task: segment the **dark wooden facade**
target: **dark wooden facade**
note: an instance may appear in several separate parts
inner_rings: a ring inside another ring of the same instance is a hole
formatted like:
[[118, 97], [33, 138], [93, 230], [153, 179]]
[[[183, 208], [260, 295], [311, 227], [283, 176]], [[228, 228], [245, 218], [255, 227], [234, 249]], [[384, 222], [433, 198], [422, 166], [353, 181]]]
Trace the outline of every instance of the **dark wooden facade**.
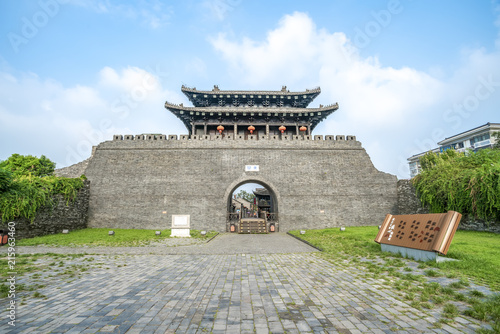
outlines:
[[291, 92], [284, 86], [281, 91], [222, 91], [216, 86], [210, 91], [199, 91], [194, 88], [182, 87], [182, 91], [188, 98], [194, 107], [188, 107], [167, 102], [164, 106], [180, 119], [188, 130], [190, 135], [214, 135], [218, 134], [235, 136], [252, 134], [258, 136], [263, 135], [310, 135], [315, 126], [329, 115], [338, 109], [338, 103], [327, 106], [321, 105], [317, 108], [306, 108], [321, 92], [320, 87], [302, 92]]

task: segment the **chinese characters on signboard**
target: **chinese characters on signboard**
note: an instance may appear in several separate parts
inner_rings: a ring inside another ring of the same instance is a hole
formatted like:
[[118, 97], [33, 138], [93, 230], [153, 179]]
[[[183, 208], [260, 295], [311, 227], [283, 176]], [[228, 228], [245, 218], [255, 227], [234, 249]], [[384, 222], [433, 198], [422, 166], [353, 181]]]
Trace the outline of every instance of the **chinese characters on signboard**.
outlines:
[[387, 215], [383, 223], [375, 240], [378, 243], [404, 247], [417, 249], [427, 251], [434, 251], [445, 255], [449, 248], [452, 239], [462, 216], [459, 212], [451, 211], [447, 212], [449, 213], [437, 214], [399, 215]]

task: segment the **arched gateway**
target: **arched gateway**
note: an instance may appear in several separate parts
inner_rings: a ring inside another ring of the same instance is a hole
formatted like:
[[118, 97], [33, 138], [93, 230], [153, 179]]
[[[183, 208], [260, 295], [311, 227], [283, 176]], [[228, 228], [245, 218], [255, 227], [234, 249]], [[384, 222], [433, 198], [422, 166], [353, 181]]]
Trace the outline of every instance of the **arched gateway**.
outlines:
[[[115, 135], [112, 141], [103, 142], [96, 147], [85, 172], [91, 183], [89, 211], [89, 226], [97, 227], [165, 229], [171, 227], [172, 215], [190, 215], [191, 228], [220, 231], [231, 231], [231, 194], [239, 185], [249, 182], [257, 183], [269, 190], [273, 206], [261, 205], [259, 213], [266, 212], [266, 229], [283, 232], [294, 229], [380, 224], [387, 213], [393, 213], [397, 203], [396, 188], [397, 176], [381, 172], [374, 168], [368, 155], [354, 136], [311, 136], [315, 126], [338, 108], [337, 104], [312, 108], [307, 107], [320, 92], [320, 88], [298, 92], [290, 92], [284, 87], [279, 91], [222, 91], [216, 85], [212, 91], [200, 91], [182, 86], [182, 90], [194, 105], [190, 107], [168, 103], [164, 105], [185, 124], [189, 134], [180, 136], [153, 134], [129, 135]], [[276, 219], [273, 225], [268, 218]]]
[[[243, 181], [237, 181], [231, 184], [229, 193], [226, 192], [227, 204], [226, 227], [226, 232], [245, 233], [256, 233], [279, 232], [279, 202], [275, 187], [257, 177], [252, 178], [247, 178]], [[254, 204], [256, 208], [255, 217], [246, 215], [244, 209], [243, 205], [235, 205], [233, 195], [234, 191], [241, 186], [248, 183], [252, 183], [257, 184], [263, 187], [256, 194], [256, 200]], [[262, 225], [263, 229], [251, 225]], [[242, 225], [246, 225], [249, 229], [244, 229]]]

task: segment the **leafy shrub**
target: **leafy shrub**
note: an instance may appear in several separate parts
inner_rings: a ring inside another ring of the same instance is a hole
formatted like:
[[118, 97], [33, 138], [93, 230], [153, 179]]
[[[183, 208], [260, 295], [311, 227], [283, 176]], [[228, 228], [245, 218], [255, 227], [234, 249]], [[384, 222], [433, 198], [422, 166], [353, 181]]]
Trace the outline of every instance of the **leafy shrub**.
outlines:
[[0, 193], [1, 193], [8, 190], [10, 187], [12, 183], [13, 179], [12, 173], [6, 169], [0, 168]]
[[0, 162], [0, 168], [3, 168], [12, 172], [15, 177], [31, 175], [40, 177], [52, 175], [55, 169], [55, 163], [50, 160], [43, 155], [39, 158], [29, 155], [25, 156], [17, 154], [12, 154], [7, 160]]
[[57, 177], [52, 175], [55, 167], [54, 163], [42, 155], [41, 158], [29, 156], [22, 156], [18, 154], [13, 154], [10, 158], [0, 163], [0, 216], [1, 220], [6, 221], [21, 217], [27, 218], [33, 220], [38, 209], [44, 206], [51, 206], [53, 203], [53, 195], [58, 194], [62, 194], [67, 202], [75, 198], [78, 190], [83, 187], [85, 176], [76, 179], [71, 178]]
[[8, 192], [3, 193], [0, 199], [0, 216], [3, 221], [13, 220], [14, 218], [23, 217], [33, 220], [38, 209], [44, 206], [49, 206], [53, 205], [53, 195], [58, 194], [62, 194], [67, 202], [74, 200], [79, 189], [83, 187], [83, 178], [68, 178], [51, 176], [43, 177], [23, 176], [16, 181]]
[[495, 149], [500, 149], [500, 131], [497, 131], [492, 133], [492, 137], [496, 139], [496, 141], [493, 147]]
[[421, 158], [422, 173], [413, 178], [412, 182], [422, 203], [430, 208], [432, 212], [438, 213], [453, 210], [465, 214], [471, 214], [484, 219], [500, 219], [500, 150], [486, 149], [475, 152], [470, 151], [466, 154], [456, 152], [452, 150], [448, 150], [439, 155], [430, 152]]

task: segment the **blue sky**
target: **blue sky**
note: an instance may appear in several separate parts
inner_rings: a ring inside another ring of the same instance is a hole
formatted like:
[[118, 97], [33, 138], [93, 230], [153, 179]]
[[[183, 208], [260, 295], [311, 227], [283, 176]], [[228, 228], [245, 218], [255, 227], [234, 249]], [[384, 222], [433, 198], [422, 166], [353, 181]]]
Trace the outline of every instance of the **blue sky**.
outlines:
[[339, 102], [340, 109], [317, 127], [314, 134], [357, 135], [378, 169], [405, 178], [409, 175], [406, 159], [411, 155], [433, 148], [439, 140], [488, 122], [500, 122], [500, 68], [499, 5], [498, 1], [404, 0], [376, 1], [281, 1], [217, 0], [188, 1], [46, 0], [34, 1], [1, 1], [0, 9], [0, 161], [13, 153], [45, 155], [63, 167], [88, 158], [92, 146], [117, 134], [159, 133], [170, 134], [187, 133], [182, 124], [163, 107], [165, 101], [189, 104], [180, 91], [181, 84], [209, 90], [217, 83], [221, 89], [254, 89], [279, 90], [283, 84], [295, 92], [320, 86], [323, 92], [310, 106]]

